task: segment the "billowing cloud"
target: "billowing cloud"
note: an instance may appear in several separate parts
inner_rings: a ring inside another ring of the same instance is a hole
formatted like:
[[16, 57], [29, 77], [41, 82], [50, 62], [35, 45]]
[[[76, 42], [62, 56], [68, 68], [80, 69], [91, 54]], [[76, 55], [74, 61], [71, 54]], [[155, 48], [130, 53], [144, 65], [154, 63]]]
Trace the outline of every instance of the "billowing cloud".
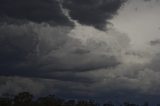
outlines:
[[106, 21], [107, 19], [111, 19], [117, 12], [117, 11], [121, 6], [123, 4], [124, 0], [87, 0], [83, 1], [71, 0], [68, 1], [64, 0], [63, 3], [58, 0], [46, 0], [48, 1], [42, 0], [33, 0], [35, 1], [29, 0], [28, 1], [22, 0], [13, 0], [15, 1], [9, 0], [0, 0], [0, 8], [1, 6], [0, 13], [0, 19], [1, 21], [5, 21], [11, 23], [15, 23], [15, 21], [19, 21], [20, 20], [24, 22], [31, 21], [39, 23], [47, 22], [53, 25], [71, 25], [72, 27], [73, 23], [68, 19], [68, 17], [64, 15], [62, 9], [60, 5], [65, 8], [69, 10], [70, 15], [74, 20], [78, 20], [80, 23], [88, 25], [92, 25], [97, 28], [102, 29], [104, 29], [107, 22]]
[[125, 0], [79, 0], [63, 0], [63, 4], [64, 8], [68, 9], [69, 11], [70, 16], [75, 20], [76, 20], [80, 23], [85, 25], [94, 26], [94, 27], [102, 30], [105, 29], [107, 21], [107, 20], [112, 18], [117, 12], [120, 7], [121, 7]]
[[[65, 77], [64, 74], [60, 77], [53, 72], [79, 72], [94, 70], [103, 68], [107, 68], [114, 67], [120, 64], [120, 60], [116, 58], [117, 56], [116, 52], [117, 48], [112, 47], [112, 45], [109, 41], [112, 37], [110, 39], [106, 33], [99, 31], [99, 35], [104, 37], [109, 42], [105, 42], [100, 39], [97, 42], [93, 39], [88, 38], [86, 44], [83, 44], [83, 41], [77, 38], [72, 37], [73, 32], [70, 32], [72, 28], [68, 27], [54, 27], [47, 24], [42, 24], [28, 23], [30, 24], [16, 25], [4, 24], [0, 26], [1, 44], [1, 50], [0, 54], [1, 62], [0, 60], [1, 65], [1, 69], [3, 69], [0, 73], [2, 75], [13, 75], [33, 77], [52, 78], [56, 78]], [[98, 31], [97, 29], [91, 28], [93, 30]], [[90, 28], [87, 25], [86, 28]], [[85, 33], [88, 33], [87, 29]], [[76, 36], [76, 32], [74, 35]]]
[[[23, 91], [28, 91], [37, 95], [42, 94], [53, 93], [61, 95], [69, 95], [75, 97], [90, 97], [105, 98], [114, 96], [119, 98], [123, 97], [130, 98], [130, 94], [135, 95], [138, 99], [137, 95], [154, 95], [159, 96], [160, 87], [159, 78], [160, 61], [159, 32], [159, 18], [155, 18], [155, 14], [158, 17], [159, 8], [158, 3], [154, 4], [156, 0], [148, 2], [140, 1], [130, 1], [125, 4], [123, 8], [119, 10], [119, 14], [111, 20], [112, 26], [109, 26], [107, 30], [102, 30], [107, 24], [106, 23], [116, 14], [118, 9], [122, 6], [123, 1], [119, 0], [94, 0], [80, 0], [82, 1], [71, 0], [60, 2], [62, 1], [49, 0], [45, 1], [41, 0], [31, 1], [25, 1], [24, 4], [18, 0], [13, 1], [7, 0], [5, 1], [1, 0], [0, 3], [2, 9], [0, 11], [2, 17], [9, 17], [5, 21], [1, 18], [0, 29], [0, 94], [7, 93], [15, 93]], [[74, 23], [74, 27], [68, 23]], [[153, 28], [146, 25], [150, 25], [153, 24]], [[33, 14], [30, 11], [37, 13], [37, 15]], [[144, 21], [143, 13], [146, 17]], [[28, 9], [29, 4], [32, 8]], [[134, 16], [139, 16], [139, 18], [135, 18]], [[67, 16], [64, 12], [68, 12]], [[150, 18], [154, 21], [149, 21]]]
[[158, 39], [150, 41], [150, 43], [152, 46], [159, 45], [160, 43], [160, 39]]

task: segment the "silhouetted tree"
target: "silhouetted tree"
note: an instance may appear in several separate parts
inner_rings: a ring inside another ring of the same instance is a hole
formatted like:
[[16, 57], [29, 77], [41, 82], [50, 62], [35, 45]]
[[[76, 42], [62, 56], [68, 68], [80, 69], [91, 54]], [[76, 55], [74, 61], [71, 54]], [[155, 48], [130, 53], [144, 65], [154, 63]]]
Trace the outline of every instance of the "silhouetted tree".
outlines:
[[78, 101], [76, 106], [96, 106], [97, 105], [95, 101], [88, 100], [90, 101], [86, 100], [82, 100]]
[[103, 104], [103, 106], [114, 106], [114, 104], [110, 101], [107, 103]]
[[14, 101], [14, 106], [32, 106], [32, 101], [33, 95], [27, 92], [21, 92], [23, 93], [19, 93], [19, 94], [15, 96]]
[[76, 101], [74, 100], [69, 100], [65, 102], [64, 105], [65, 106], [76, 106]]
[[138, 106], [138, 104], [130, 103], [128, 102], [124, 102], [124, 106]]
[[9, 98], [0, 98], [0, 106], [11, 106], [12, 104], [12, 100]]
[[145, 106], [149, 106], [149, 104], [150, 103], [146, 102], [142, 105]]
[[[70, 100], [66, 101], [62, 99], [55, 97], [55, 95], [50, 95], [45, 97], [41, 97], [37, 99], [33, 100], [33, 95], [27, 92], [24, 92], [20, 93], [15, 96], [11, 95], [13, 96], [6, 94], [1, 96], [3, 97], [0, 97], [0, 106], [101, 106], [98, 104], [93, 100]], [[140, 105], [128, 102], [124, 102], [123, 105], [121, 104], [115, 105], [117, 106], [149, 106], [149, 103], [147, 102], [143, 103], [145, 104]], [[110, 101], [104, 104], [102, 105], [105, 106], [114, 106], [114, 104]], [[157, 106], [160, 106], [160, 104], [157, 104]]]
[[62, 106], [63, 102], [63, 100], [58, 98], [54, 98], [56, 97], [54, 95], [50, 95], [46, 97], [40, 97], [37, 101], [38, 106]]

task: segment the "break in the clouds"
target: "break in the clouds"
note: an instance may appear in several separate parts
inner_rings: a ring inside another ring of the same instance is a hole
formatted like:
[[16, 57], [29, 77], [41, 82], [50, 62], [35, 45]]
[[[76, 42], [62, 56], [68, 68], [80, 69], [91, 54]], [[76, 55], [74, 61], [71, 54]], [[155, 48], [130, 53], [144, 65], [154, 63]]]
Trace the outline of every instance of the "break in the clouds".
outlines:
[[[0, 77], [0, 94], [7, 93], [15, 93], [23, 91], [28, 91], [38, 95], [43, 94], [53, 93], [65, 96], [89, 97], [93, 97], [104, 100], [104, 98], [113, 96], [121, 98], [127, 97], [133, 100], [145, 95], [150, 95], [159, 96], [160, 87], [159, 78], [160, 61], [159, 32], [160, 23], [159, 22], [160, 15], [159, 14], [159, 1], [155, 0], [145, 1], [135, 1], [129, 0], [125, 2], [121, 0], [65, 0], [61, 1], [55, 0], [39, 0], [31, 1], [17, 0], [13, 1], [9, 0], [0, 0]], [[138, 95], [134, 98], [130, 97], [131, 94]]]

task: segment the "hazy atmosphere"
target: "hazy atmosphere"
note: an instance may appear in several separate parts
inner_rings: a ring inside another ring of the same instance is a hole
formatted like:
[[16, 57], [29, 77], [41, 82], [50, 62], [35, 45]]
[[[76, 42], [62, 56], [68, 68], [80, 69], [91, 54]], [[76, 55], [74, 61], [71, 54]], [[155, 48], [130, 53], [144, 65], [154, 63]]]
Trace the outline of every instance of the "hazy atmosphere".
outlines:
[[0, 95], [6, 94], [16, 94], [20, 92], [26, 91], [38, 96], [53, 94], [68, 98], [90, 98], [99, 101], [112, 100], [119, 101], [124, 100], [137, 101], [135, 102], [144, 101], [158, 102], [160, 95], [160, 0], [0, 0]]

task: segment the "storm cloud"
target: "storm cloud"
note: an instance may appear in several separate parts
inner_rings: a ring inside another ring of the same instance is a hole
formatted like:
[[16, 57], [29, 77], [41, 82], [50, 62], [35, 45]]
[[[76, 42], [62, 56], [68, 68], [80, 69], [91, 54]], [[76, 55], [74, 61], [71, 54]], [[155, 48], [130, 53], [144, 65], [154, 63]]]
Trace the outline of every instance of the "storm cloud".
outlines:
[[127, 1], [125, 0], [79, 0], [63, 0], [63, 6], [69, 10], [70, 17], [82, 24], [92, 26], [101, 30], [104, 30], [106, 26], [106, 22], [107, 24], [108, 22], [107, 20], [112, 18], [117, 12], [119, 8], [123, 5], [124, 1]]
[[0, 0], [0, 20], [4, 22], [4, 21], [12, 23], [16, 23], [14, 22], [20, 20], [24, 22], [31, 21], [39, 23], [43, 23], [44, 22], [49, 23], [53, 25], [68, 25], [73, 26], [73, 24], [63, 12], [61, 6], [68, 10], [70, 15], [73, 20], [78, 20], [81, 24], [92, 25], [97, 28], [102, 30], [103, 28], [104, 30], [108, 19], [111, 19], [117, 12], [124, 2], [124, 0], [85, 0], [81, 1], [75, 0], [67, 0], [69, 1], [64, 0], [63, 2], [59, 0], [27, 0], [29, 1], [23, 0], [13, 0], [15, 1], [9, 0]]
[[36, 95], [54, 93], [64, 96], [91, 97], [102, 99], [113, 96], [119, 97], [119, 99], [127, 97], [133, 99], [130, 95], [134, 95], [138, 98], [145, 95], [150, 95], [159, 96], [160, 86], [159, 80], [160, 70], [160, 54], [159, 21], [159, 2], [156, 0], [150, 0], [150, 2], [140, 1], [132, 1], [124, 2], [124, 0], [31, 0], [27, 1], [23, 0], [0, 0], [0, 94], [7, 93], [12, 93], [14, 94], [23, 91], [28, 91]]
[[[0, 73], [1, 75], [5, 75], [9, 76], [14, 75], [30, 77], [51, 78], [59, 78], [61, 77], [52, 73], [57, 72], [80, 72], [94, 70], [102, 68], [108, 68], [116, 66], [121, 63], [116, 57], [116, 55], [112, 54], [113, 50], [112, 46], [104, 42], [102, 47], [101, 45], [101, 40], [96, 42], [92, 39], [88, 40], [84, 46], [81, 40], [74, 38], [68, 35], [71, 35], [70, 30], [73, 28], [67, 27], [54, 27], [46, 24], [42, 24], [28, 23], [30, 24], [19, 25], [15, 25], [5, 24], [1, 25], [0, 29], [1, 39], [1, 50], [0, 54], [1, 62], [0, 60], [1, 65], [1, 69], [3, 69]], [[108, 54], [103, 54], [104, 51], [108, 52]], [[97, 50], [94, 48], [99, 48]], [[99, 50], [101, 46], [101, 50]], [[63, 77], [64, 75], [60, 76]]]
[[43, 23], [44, 22], [49, 23], [53, 25], [72, 25], [73, 23], [69, 21], [67, 17], [62, 13], [59, 3], [57, 0], [26, 0], [28, 1], [24, 0], [0, 0], [0, 11], [1, 21], [5, 21], [8, 22], [13, 23], [13, 22], [21, 20], [23, 22], [31, 21], [39, 23]]
[[159, 45], [160, 43], [160, 39], [158, 39], [150, 41], [150, 43], [152, 46]]

